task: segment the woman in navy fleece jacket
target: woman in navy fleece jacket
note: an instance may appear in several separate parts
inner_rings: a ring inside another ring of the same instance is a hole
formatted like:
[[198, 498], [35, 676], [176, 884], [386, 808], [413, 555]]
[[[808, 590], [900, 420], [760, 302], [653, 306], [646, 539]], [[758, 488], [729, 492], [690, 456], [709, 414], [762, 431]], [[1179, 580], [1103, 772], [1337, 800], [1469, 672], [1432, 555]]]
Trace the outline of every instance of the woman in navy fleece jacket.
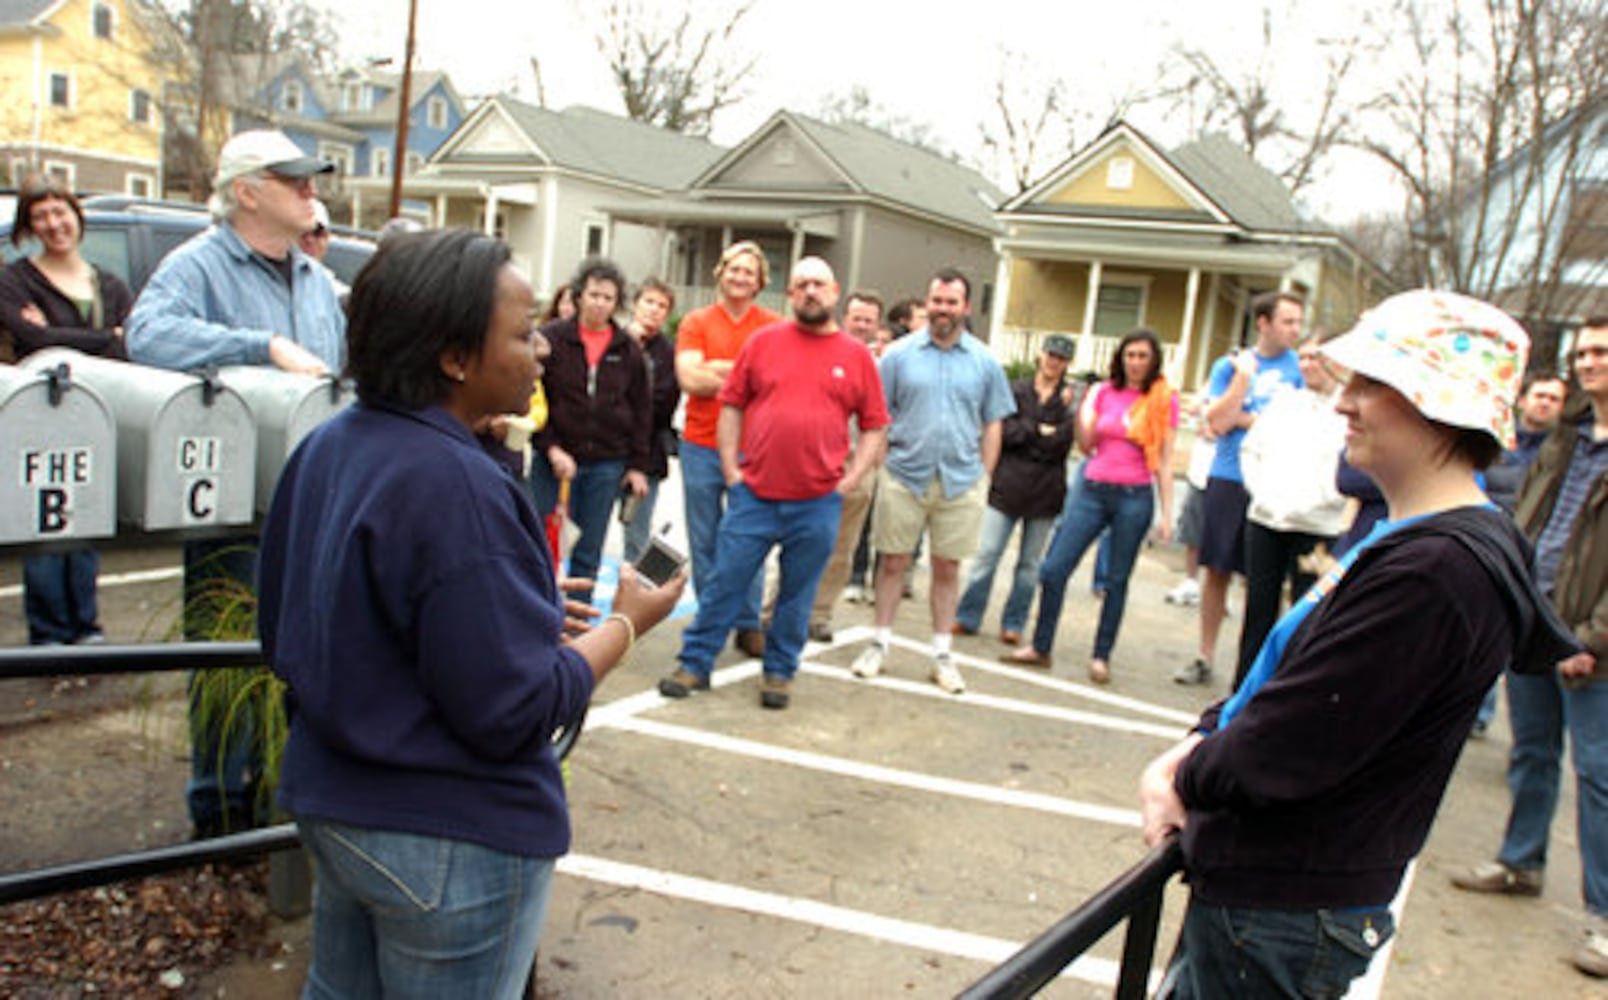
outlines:
[[540, 369], [534, 345], [534, 298], [501, 242], [466, 231], [436, 231], [388, 240], [360, 274], [350, 297], [349, 362], [361, 402], [312, 433], [285, 467], [261, 538], [259, 628], [268, 663], [288, 683], [291, 727], [282, 765], [279, 803], [294, 816], [317, 865], [312, 962], [304, 994], [311, 997], [518, 997], [531, 967], [556, 858], [568, 849], [570, 834], [563, 785], [550, 742], [553, 730], [579, 717], [596, 684], [674, 605], [684, 581], [649, 590], [623, 567], [613, 615], [572, 640], [565, 640], [566, 610], [537, 518], [522, 484], [488, 454], [473, 432], [498, 415], [524, 411]]
[[1140, 786], [1146, 840], [1153, 844], [1179, 830], [1192, 897], [1162, 995], [1178, 998], [1340, 997], [1394, 932], [1390, 907], [1406, 866], [1421, 848], [1480, 701], [1503, 666], [1546, 672], [1579, 649], [1529, 578], [1530, 549], [1510, 519], [1491, 506], [1474, 478], [1513, 439], [1512, 403], [1525, 365], [1529, 338], [1513, 320], [1489, 305], [1456, 295], [1418, 290], [1389, 299], [1321, 351], [1351, 375], [1336, 409], [1347, 419], [1347, 460], [1380, 484], [1390, 513], [1277, 623], [1234, 696], [1208, 710], [1191, 736], [1147, 767]]

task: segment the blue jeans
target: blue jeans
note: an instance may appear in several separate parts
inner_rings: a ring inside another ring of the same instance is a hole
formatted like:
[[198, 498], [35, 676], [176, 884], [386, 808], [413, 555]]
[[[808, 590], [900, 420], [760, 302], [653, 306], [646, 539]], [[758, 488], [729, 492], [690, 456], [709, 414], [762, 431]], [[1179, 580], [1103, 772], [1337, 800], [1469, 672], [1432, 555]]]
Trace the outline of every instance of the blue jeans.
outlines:
[[1564, 730], [1569, 733], [1577, 783], [1578, 820], [1577, 824], [1586, 908], [1593, 913], [1608, 918], [1608, 683], [1594, 682], [1577, 689], [1565, 688], [1555, 674], [1535, 676], [1507, 672], [1509, 710], [1513, 741], [1507, 772], [1513, 806], [1498, 859], [1512, 868], [1531, 871], [1545, 867], [1550, 826], [1557, 805]]
[[[626, 563], [635, 564], [646, 548], [653, 529], [652, 523], [661, 480], [649, 476], [648, 491], [639, 504], [634, 518], [624, 525], [624, 537], [623, 558]], [[623, 495], [620, 501], [623, 505], [626, 501]]]
[[1498, 706], [1498, 698], [1497, 689], [1500, 679], [1488, 691], [1477, 712], [1476, 719], [1476, 726], [1483, 731], [1495, 717]]
[[534, 958], [552, 884], [554, 859], [517, 856], [467, 842], [298, 818], [300, 836], [316, 863], [311, 962], [303, 992], [304, 999], [420, 998], [469, 997], [513, 1000], [522, 997]]
[[1290, 910], [1220, 906], [1190, 899], [1179, 940], [1157, 996], [1169, 1000], [1259, 1000], [1263, 998], [1339, 998], [1345, 995], [1352, 981], [1365, 973], [1374, 955], [1394, 935], [1394, 920], [1387, 907], [1364, 910]]
[[[679, 454], [684, 490], [684, 506], [691, 563], [692, 583], [700, 602], [711, 586], [723, 516], [729, 502], [717, 450], [682, 440]], [[764, 585], [762, 563], [747, 586], [735, 622], [736, 629], [751, 631], [760, 629], [760, 614]]]
[[[192, 695], [190, 716], [191, 772], [185, 791], [190, 820], [202, 832], [221, 831], [225, 823], [231, 833], [259, 825], [268, 818], [255, 800], [255, 780], [263, 771], [262, 751], [256, 736], [256, 717], [249, 705], [225, 726], [217, 720], [207, 726], [194, 710], [195, 673], [187, 681]], [[183, 552], [185, 605], [182, 612], [183, 634], [188, 642], [243, 637], [238, 619], [242, 604], [255, 594], [257, 539], [253, 535], [185, 542]]]
[[1090, 545], [1104, 532], [1109, 531], [1110, 559], [1092, 657], [1104, 660], [1110, 657], [1123, 616], [1131, 572], [1141, 544], [1149, 528], [1153, 511], [1152, 486], [1123, 486], [1088, 480], [1079, 488], [1068, 492], [1067, 505], [1039, 569], [1040, 605], [1032, 645], [1040, 654], [1051, 654], [1065, 596], [1067, 582]]
[[[625, 469], [624, 459], [588, 463], [578, 463], [575, 477], [571, 484], [568, 511], [569, 518], [582, 532], [569, 554], [567, 576], [595, 580], [614, 502], [619, 496]], [[544, 457], [538, 456], [533, 460], [530, 476], [530, 488], [537, 511], [544, 517], [556, 507], [560, 484]], [[572, 598], [590, 603], [591, 588], [583, 592], [571, 593]]]
[[832, 552], [843, 500], [836, 491], [811, 500], [775, 501], [758, 498], [743, 484], [732, 488], [721, 528], [710, 589], [700, 593], [697, 616], [684, 633], [680, 659], [684, 670], [706, 678], [740, 613], [745, 588], [773, 546], [780, 546], [780, 576], [777, 596], [766, 637], [763, 665], [764, 673], [790, 680], [796, 673], [817, 586]]
[[90, 548], [72, 551], [25, 557], [23, 570], [24, 604], [30, 644], [37, 645], [71, 642], [99, 632], [96, 585], [100, 559], [98, 553]]
[[979, 551], [970, 570], [966, 588], [957, 608], [956, 622], [968, 631], [978, 632], [990, 596], [997, 566], [1018, 523], [1022, 526], [1021, 541], [1009, 594], [1003, 610], [1001, 622], [1002, 631], [1021, 633], [1024, 629], [1030, 609], [1039, 567], [1055, 518], [1020, 518], [1006, 514], [990, 506], [985, 509]]

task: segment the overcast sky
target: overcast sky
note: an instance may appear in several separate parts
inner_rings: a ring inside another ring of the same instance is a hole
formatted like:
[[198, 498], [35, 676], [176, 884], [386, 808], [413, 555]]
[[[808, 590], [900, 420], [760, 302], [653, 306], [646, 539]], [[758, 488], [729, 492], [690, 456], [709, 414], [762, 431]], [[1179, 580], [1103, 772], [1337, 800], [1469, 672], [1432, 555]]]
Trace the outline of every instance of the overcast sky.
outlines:
[[[728, 145], [738, 141], [780, 107], [815, 114], [824, 98], [862, 85], [888, 112], [930, 126], [941, 144], [980, 163], [989, 162], [980, 140], [982, 125], [995, 119], [992, 102], [1003, 51], [1026, 79], [1058, 76], [1068, 84], [1080, 114], [1078, 142], [1090, 140], [1120, 96], [1153, 86], [1171, 46], [1180, 38], [1211, 52], [1223, 67], [1250, 67], [1261, 53], [1261, 0], [1227, 0], [1190, 6], [1171, 0], [1122, 0], [1104, 4], [1043, 0], [997, 0], [966, 6], [966, 17], [888, 0], [759, 0], [735, 37], [744, 50], [762, 53], [743, 102], [717, 116], [713, 139]], [[539, 58], [549, 106], [588, 104], [620, 113], [622, 107], [575, 0], [542, 0], [513, 6], [501, 0], [419, 0], [418, 67], [447, 70], [462, 94], [478, 96], [517, 88], [526, 99], [535, 100], [529, 59]], [[1291, 39], [1273, 69], [1280, 88], [1306, 102], [1315, 101], [1321, 82], [1320, 40], [1363, 32], [1355, 6], [1310, 0], [1275, 0], [1278, 37]], [[333, 8], [345, 49], [351, 58], [401, 56], [406, 24], [407, 0], [345, 0]], [[1334, 220], [1397, 202], [1372, 165], [1358, 157], [1340, 161], [1309, 198], [1315, 210]], [[1136, 111], [1131, 120], [1165, 147], [1188, 139], [1188, 116], [1154, 104]], [[694, 10], [731, 9], [724, 0]], [[607, 0], [589, 0], [590, 10]]]

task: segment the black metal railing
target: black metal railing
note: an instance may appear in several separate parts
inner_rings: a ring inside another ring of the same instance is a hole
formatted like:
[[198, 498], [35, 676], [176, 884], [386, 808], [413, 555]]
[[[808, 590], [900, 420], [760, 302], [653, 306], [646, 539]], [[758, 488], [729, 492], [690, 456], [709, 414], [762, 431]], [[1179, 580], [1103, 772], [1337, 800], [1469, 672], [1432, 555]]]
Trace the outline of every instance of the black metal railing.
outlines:
[[1128, 922], [1115, 996], [1119, 1000], [1142, 1000], [1147, 994], [1165, 890], [1172, 877], [1182, 869], [1182, 852], [1175, 836], [1155, 848], [1141, 861], [957, 996], [961, 1000], [1016, 1000], [1033, 996], [1120, 923]]
[[[0, 875], [0, 904], [106, 885], [126, 880], [218, 862], [233, 861], [299, 846], [295, 824], [286, 824], [149, 850]], [[263, 663], [261, 645], [254, 641], [0, 648], [0, 680], [46, 677], [123, 674], [256, 667]], [[553, 735], [555, 750], [561, 760], [574, 748], [584, 721], [584, 716]]]

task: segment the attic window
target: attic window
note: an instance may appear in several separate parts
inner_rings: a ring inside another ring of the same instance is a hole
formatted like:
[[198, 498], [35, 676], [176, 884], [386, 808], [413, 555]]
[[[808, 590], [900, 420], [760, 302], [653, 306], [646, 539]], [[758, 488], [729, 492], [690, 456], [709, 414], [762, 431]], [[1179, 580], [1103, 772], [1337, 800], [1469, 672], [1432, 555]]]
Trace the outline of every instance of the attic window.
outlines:
[[441, 130], [447, 128], [448, 114], [447, 100], [439, 96], [431, 96], [427, 103], [427, 124], [430, 129]]
[[97, 3], [92, 6], [92, 31], [95, 38], [105, 40], [112, 40], [114, 36], [114, 12], [107, 4]]
[[1128, 190], [1132, 188], [1134, 177], [1134, 160], [1129, 157], [1115, 157], [1108, 161], [1107, 178], [1107, 188], [1115, 190]]
[[300, 81], [294, 80], [287, 80], [283, 86], [281, 94], [281, 105], [284, 110], [291, 113], [300, 113], [303, 105], [303, 91]]
[[787, 138], [781, 138], [774, 144], [772, 158], [775, 166], [791, 166], [795, 164], [796, 152], [793, 142]]
[[350, 111], [357, 111], [362, 110], [362, 84], [358, 82], [352, 82], [344, 84], [342, 98], [343, 110]]

